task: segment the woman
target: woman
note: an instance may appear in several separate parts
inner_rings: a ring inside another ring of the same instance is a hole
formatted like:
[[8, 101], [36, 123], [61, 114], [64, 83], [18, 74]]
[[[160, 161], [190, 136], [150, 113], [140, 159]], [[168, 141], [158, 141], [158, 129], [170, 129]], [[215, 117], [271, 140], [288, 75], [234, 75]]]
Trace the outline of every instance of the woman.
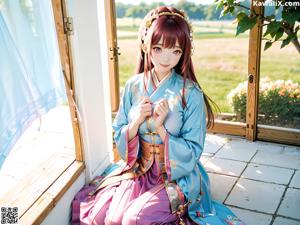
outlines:
[[122, 159], [104, 179], [98, 178], [89, 185], [84, 187], [76, 196], [73, 202], [73, 216], [72, 220], [74, 224], [150, 224], [211, 224], [215, 225], [230, 224], [243, 224], [227, 207], [212, 200], [211, 196], [208, 176], [199, 160], [203, 149], [206, 132], [206, 111], [208, 115], [208, 127], [213, 123], [213, 114], [208, 98], [202, 90], [196, 79], [191, 58], [192, 50], [192, 30], [183, 12], [171, 7], [159, 7], [147, 14], [139, 32], [139, 39], [140, 49], [136, 73], [126, 84], [119, 110], [113, 125], [115, 133], [114, 137], [118, 151]]

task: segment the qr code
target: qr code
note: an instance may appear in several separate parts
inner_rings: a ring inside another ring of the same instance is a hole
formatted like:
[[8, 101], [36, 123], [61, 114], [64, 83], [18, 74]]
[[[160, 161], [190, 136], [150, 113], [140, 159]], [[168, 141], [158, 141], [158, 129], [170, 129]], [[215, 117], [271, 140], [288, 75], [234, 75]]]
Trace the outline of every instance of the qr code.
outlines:
[[1, 224], [18, 224], [18, 207], [1, 207]]

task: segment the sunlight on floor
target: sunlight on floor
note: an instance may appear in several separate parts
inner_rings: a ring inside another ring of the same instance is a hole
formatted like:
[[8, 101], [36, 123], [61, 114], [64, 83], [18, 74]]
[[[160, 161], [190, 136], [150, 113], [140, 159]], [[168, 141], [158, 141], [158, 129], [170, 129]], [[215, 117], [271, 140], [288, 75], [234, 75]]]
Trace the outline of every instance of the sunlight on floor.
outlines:
[[75, 150], [74, 146], [72, 125], [68, 106], [58, 106], [50, 111], [40, 119], [37, 119], [26, 131], [18, 141], [8, 156], [0, 171], [0, 183], [6, 185], [0, 185], [0, 198], [8, 191], [19, 181], [28, 175], [46, 162], [51, 157], [58, 153], [63, 153], [75, 157]]

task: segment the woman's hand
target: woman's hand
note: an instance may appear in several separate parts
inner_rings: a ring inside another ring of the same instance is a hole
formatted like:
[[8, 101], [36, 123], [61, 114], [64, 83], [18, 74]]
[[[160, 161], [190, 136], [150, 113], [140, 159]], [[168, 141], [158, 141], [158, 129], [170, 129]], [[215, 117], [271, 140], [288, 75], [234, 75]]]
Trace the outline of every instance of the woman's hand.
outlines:
[[129, 130], [129, 141], [133, 139], [137, 134], [139, 127], [144, 121], [146, 118], [147, 117], [152, 115], [152, 111], [151, 102], [149, 97], [145, 97], [139, 104], [137, 108], [137, 115], [135, 119], [130, 123]]
[[164, 125], [163, 124], [169, 112], [169, 108], [168, 101], [165, 99], [163, 99], [158, 102], [154, 109], [153, 116], [153, 117], [155, 121], [156, 129], [160, 129], [159, 128]]
[[151, 101], [149, 97], [145, 97], [140, 103], [138, 107], [137, 108], [137, 116], [134, 120], [135, 123], [139, 125], [143, 123], [146, 118], [147, 117], [152, 115], [152, 112]]

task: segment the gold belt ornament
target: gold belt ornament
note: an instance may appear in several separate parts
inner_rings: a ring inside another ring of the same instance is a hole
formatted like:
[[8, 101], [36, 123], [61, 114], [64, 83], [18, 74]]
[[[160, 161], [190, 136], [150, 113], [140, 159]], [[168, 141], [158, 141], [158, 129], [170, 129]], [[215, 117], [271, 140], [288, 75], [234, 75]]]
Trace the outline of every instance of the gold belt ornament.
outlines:
[[156, 132], [150, 131], [150, 125], [149, 123], [150, 117], [146, 120], [149, 133], [144, 133], [151, 136], [152, 143], [149, 143], [140, 139], [141, 149], [141, 156], [135, 163], [131, 169], [125, 173], [105, 178], [99, 182], [94, 190], [89, 193], [90, 196], [94, 195], [98, 190], [103, 188], [109, 185], [125, 180], [140, 176], [146, 173], [151, 167], [155, 158], [159, 168], [160, 173], [165, 173], [164, 154], [164, 144], [155, 144], [155, 136], [159, 134]]
[[141, 156], [137, 161], [138, 165], [139, 163], [139, 168], [138, 168], [142, 174], [146, 173], [151, 167], [155, 159], [158, 165], [159, 165], [159, 169], [160, 173], [164, 173], [166, 172], [165, 168], [164, 157], [164, 144], [152, 144], [141, 140], [140, 142], [141, 144]]

